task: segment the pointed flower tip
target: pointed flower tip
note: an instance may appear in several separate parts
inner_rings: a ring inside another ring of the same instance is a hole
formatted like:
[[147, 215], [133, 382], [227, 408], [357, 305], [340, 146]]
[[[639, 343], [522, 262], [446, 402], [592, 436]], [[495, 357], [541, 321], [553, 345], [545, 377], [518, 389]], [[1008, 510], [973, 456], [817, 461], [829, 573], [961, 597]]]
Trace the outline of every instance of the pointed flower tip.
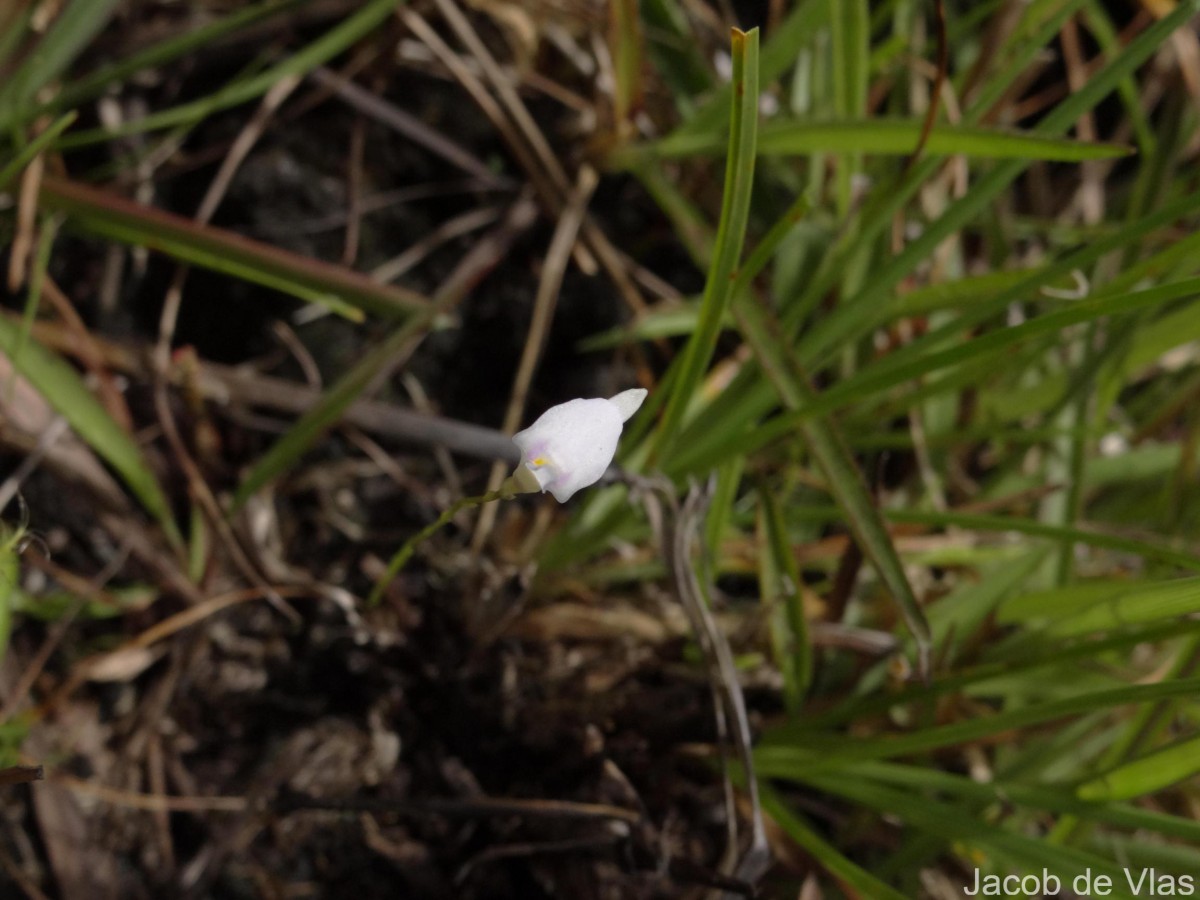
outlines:
[[624, 391], [609, 399], [619, 409], [623, 422], [627, 421], [638, 411], [648, 394], [646, 389], [637, 388]]

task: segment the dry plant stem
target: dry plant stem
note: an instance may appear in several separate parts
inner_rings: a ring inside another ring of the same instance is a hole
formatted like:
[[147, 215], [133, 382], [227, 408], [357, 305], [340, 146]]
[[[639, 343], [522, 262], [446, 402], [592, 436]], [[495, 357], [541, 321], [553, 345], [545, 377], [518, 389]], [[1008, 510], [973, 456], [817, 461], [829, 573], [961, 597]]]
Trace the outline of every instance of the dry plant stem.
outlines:
[[47, 274], [42, 283], [41, 295], [56, 311], [77, 342], [79, 359], [96, 379], [96, 388], [101, 402], [110, 415], [130, 434], [133, 429], [133, 419], [125, 400], [103, 362], [102, 356], [92, 335], [67, 296]]
[[[681, 509], [676, 502], [673, 486], [647, 483], [661, 497], [666, 509], [648, 510], [652, 521], [656, 521], [673, 584], [703, 655], [716, 702], [714, 711], [719, 725], [724, 721], [730, 729], [730, 735], [745, 781], [745, 788], [751, 811], [751, 840], [749, 848], [734, 872], [724, 872], [752, 885], [757, 883], [770, 865], [770, 851], [765, 832], [752, 754], [750, 728], [743, 695], [728, 641], [711, 614], [693, 564], [692, 555], [703, 520], [709, 494], [699, 487], [692, 487]], [[735, 808], [728, 811], [732, 822], [737, 813]], [[647, 494], [646, 500], [652, 502], [652, 495]]]
[[[461, 474], [453, 457], [445, 445], [434, 443], [432, 447], [432, 451], [445, 480], [450, 489], [452, 497], [457, 498], [465, 495]], [[425, 390], [419, 379], [411, 373], [404, 373], [401, 377], [402, 383], [415, 409], [426, 416], [432, 416], [432, 406]]]
[[247, 808], [247, 800], [242, 797], [186, 797], [170, 796], [154, 793], [140, 793], [111, 787], [77, 778], [62, 772], [55, 772], [48, 783], [56, 784], [76, 793], [82, 794], [112, 805], [154, 812], [241, 812]]
[[475, 58], [513, 122], [554, 186], [561, 195], [565, 195], [571, 184], [557, 158], [509, 79], [492, 56], [470, 23], [453, 0], [433, 0], [445, 20]]
[[530, 819], [561, 819], [611, 821], [635, 825], [643, 821], [642, 813], [612, 805], [558, 800], [493, 797], [475, 797], [467, 799], [448, 799], [396, 800], [378, 797], [354, 797], [343, 799], [320, 798], [297, 794], [281, 794], [272, 805], [275, 811], [283, 814], [305, 810], [349, 812], [390, 813], [399, 816], [419, 818], [435, 815], [459, 818], [504, 817], [513, 816]]
[[514, 187], [509, 181], [498, 176], [484, 163], [458, 144], [434, 130], [421, 120], [352, 82], [349, 78], [322, 67], [313, 71], [310, 77], [321, 86], [330, 90], [350, 107], [399, 133], [467, 173], [476, 177], [489, 188], [500, 189]]
[[[501, 429], [506, 434], [514, 434], [523, 419], [529, 388], [545, 346], [571, 251], [574, 245], [589, 201], [598, 183], [598, 175], [590, 166], [585, 165], [580, 168], [577, 182], [568, 205], [559, 219], [544, 260], [529, 328]], [[483, 506], [470, 548], [475, 555], [481, 551], [494, 525], [497, 507]], [[498, 489], [505, 475], [506, 463], [497, 460], [490, 471], [487, 487], [488, 492]]]
[[362, 116], [356, 116], [351, 126], [349, 145], [347, 152], [346, 192], [347, 196], [346, 224], [341, 262], [344, 266], [352, 267], [358, 259], [361, 231], [363, 170], [365, 149], [366, 121]]
[[24, 457], [18, 466], [0, 485], [0, 510], [6, 508], [13, 498], [19, 494], [21, 486], [37, 468], [54, 446], [69, 430], [69, 423], [60, 415], [56, 415], [38, 437], [35, 445]]
[[[453, 452], [486, 460], [503, 459], [514, 464], [519, 460], [519, 453], [509, 437], [494, 429], [413, 411], [380, 401], [358, 400], [347, 409], [343, 421], [377, 437], [423, 445], [440, 445]], [[303, 414], [320, 399], [319, 391], [303, 384], [258, 373], [248, 368], [198, 361], [194, 387], [206, 400], [225, 407], [258, 407], [289, 414]], [[148, 369], [143, 355], [113, 342], [98, 340], [105, 364], [118, 371], [137, 377], [145, 377]], [[78, 353], [71, 335], [56, 323], [36, 322], [32, 333], [44, 344], [67, 355]], [[523, 212], [532, 212], [527, 205]]]
[[36, 222], [39, 196], [44, 168], [44, 156], [40, 153], [30, 161], [22, 173], [19, 186], [16, 227], [9, 254], [8, 288], [11, 293], [16, 293], [25, 281], [31, 256], [36, 243]]
[[[1080, 164], [1081, 180], [1074, 199], [1083, 224], [1094, 225], [1103, 220], [1105, 202], [1103, 181], [1106, 170], [1104, 166], [1098, 166], [1095, 161], [1085, 161]], [[1065, 22], [1059, 36], [1067, 72], [1067, 80], [1072, 92], [1082, 89], [1087, 79], [1078, 25], [1074, 17]], [[1097, 133], [1094, 117], [1090, 112], [1081, 115], [1076, 125], [1076, 133], [1080, 140], [1096, 141]]]
[[42, 765], [36, 766], [16, 766], [0, 769], [0, 787], [5, 787], [13, 785], [39, 781], [44, 779], [44, 770]]
[[543, 167], [501, 107], [480, 81], [464, 64], [433, 27], [417, 13], [405, 7], [400, 14], [405, 23], [459, 82], [477, 104], [500, 134], [528, 176], [531, 184], [544, 205], [556, 209], [561, 203], [560, 196], [553, 181], [549, 180], [548, 170]]
[[471, 210], [440, 223], [437, 227], [393, 258], [381, 264], [371, 271], [371, 277], [381, 282], [390, 283], [401, 277], [436, 249], [449, 241], [491, 224], [499, 218], [502, 209], [495, 206], [486, 206]]
[[[240, 571], [253, 584], [266, 589], [265, 582], [239, 543], [202, 473], [180, 435], [170, 408], [168, 393], [168, 374], [170, 366], [170, 351], [182, 297], [182, 290], [190, 269], [186, 266], [179, 266], [168, 289], [160, 321], [158, 341], [155, 350], [154, 406], [165, 436], [188, 479], [190, 492]], [[283, 78], [268, 91], [254, 115], [242, 130], [203, 198], [195, 217], [198, 223], [207, 224], [216, 210], [238, 168], [262, 134], [275, 111], [300, 83], [299, 77]], [[268, 593], [272, 603], [282, 612], [297, 622], [299, 616], [277, 595]]]
[[[164, 759], [161, 734], [156, 730], [148, 731], [146, 750], [146, 759], [145, 766], [152, 796], [167, 799]], [[155, 834], [159, 856], [158, 863], [168, 881], [175, 874], [177, 863], [170, 828], [169, 811], [164, 808], [150, 811], [155, 823]]]
[[905, 175], [921, 156], [931, 133], [937, 117], [943, 87], [946, 81], [948, 61], [947, 31], [944, 0], [934, 0], [937, 47], [937, 68], [930, 94], [930, 102], [923, 121], [921, 134], [917, 146], [905, 162], [903, 169]]
[[412, 290], [378, 284], [362, 273], [335, 264], [294, 253], [223, 229], [200, 225], [193, 220], [82, 183], [47, 175], [43, 180], [41, 197], [45, 208], [86, 217], [98, 209], [118, 219], [137, 222], [138, 227], [153, 227], [167, 234], [200, 242], [210, 251], [236, 258], [252, 257], [272, 270], [294, 272], [323, 285], [331, 291], [357, 297], [365, 310], [379, 313], [390, 318], [405, 314], [427, 312], [431, 304], [428, 298]]
[[417, 545], [451, 522], [458, 513], [465, 509], [510, 497], [508, 492], [494, 490], [481, 495], [461, 499], [445, 509], [436, 520], [408, 539], [391, 559], [385, 573], [377, 582], [367, 600], [367, 606], [375, 606], [388, 586], [414, 553]]
[[86, 602], [80, 597], [74, 600], [64, 615], [55, 622], [53, 627], [31, 660], [25, 666], [19, 678], [0, 712], [0, 722], [8, 722], [23, 703], [54, 652], [59, 646], [73, 624], [76, 617]]
[[[555, 216], [561, 213], [570, 189], [568, 177], [509, 80], [487, 50], [467, 20], [450, 0], [438, 0], [439, 9], [474, 56], [499, 97], [500, 105], [435, 31], [418, 15], [406, 9], [400, 13], [405, 22], [459, 81], [497, 128], [524, 169], [546, 209]], [[574, 257], [585, 275], [595, 273], [595, 259], [599, 259], [628, 306], [636, 314], [645, 313], [646, 305], [629, 275], [621, 255], [595, 223], [585, 216], [581, 229], [585, 247], [577, 243], [573, 249]]]
[[28, 900], [51, 900], [48, 896], [40, 890], [23, 870], [21, 866], [0, 847], [0, 866], [12, 881], [16, 885], [22, 890]]
[[311, 597], [313, 593], [311, 589], [285, 586], [269, 586], [264, 589], [255, 588], [239, 590], [205, 599], [188, 608], [157, 623], [113, 650], [83, 659], [73, 667], [68, 677], [43, 704], [37, 708], [36, 717], [43, 718], [51, 713], [87, 681], [96, 668], [116, 656], [134, 650], [147, 648], [193, 625], [226, 608], [253, 600], [268, 599], [273, 595], [290, 598]]

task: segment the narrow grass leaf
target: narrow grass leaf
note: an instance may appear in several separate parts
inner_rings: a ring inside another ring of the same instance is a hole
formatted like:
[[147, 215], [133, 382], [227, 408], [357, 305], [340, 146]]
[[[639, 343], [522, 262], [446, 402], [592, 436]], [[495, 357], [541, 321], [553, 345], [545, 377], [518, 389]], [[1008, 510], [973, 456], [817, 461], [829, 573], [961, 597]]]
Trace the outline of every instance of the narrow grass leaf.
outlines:
[[284, 78], [305, 75], [344, 51], [354, 43], [370, 34], [395, 10], [402, 0], [373, 0], [313, 42], [265, 71], [236, 81], [201, 99], [147, 115], [113, 129], [99, 128], [65, 136], [58, 144], [63, 148], [76, 147], [199, 121], [214, 113], [259, 97]]
[[1127, 315], [1176, 300], [1200, 294], [1200, 277], [1139, 291], [1079, 301], [1065, 308], [1052, 311], [1015, 326], [991, 332], [949, 348], [920, 355], [906, 354], [904, 358], [888, 358], [823, 392], [813, 412], [826, 412], [863, 400], [876, 398], [879, 391], [903, 381], [929, 375], [958, 364], [977, 363], [986, 355], [998, 354], [1029, 338], [1058, 333], [1069, 326], [1093, 321], [1103, 316]]
[[1096, 801], [1127, 800], [1155, 793], [1174, 784], [1187, 780], [1200, 773], [1200, 736], [1194, 736], [1148, 754], [1138, 759], [1120, 766], [1097, 778], [1079, 785], [1076, 792], [1081, 800]]
[[1089, 869], [1096, 873], [1104, 873], [1116, 884], [1123, 880], [1121, 867], [1113, 861], [1092, 853], [1070, 847], [1057, 846], [1037, 837], [1031, 837], [993, 822], [970, 808], [943, 802], [921, 794], [894, 789], [868, 780], [797, 772], [796, 779], [822, 790], [845, 797], [879, 812], [897, 815], [910, 826], [931, 834], [948, 843], [962, 843], [996, 857], [997, 861], [1025, 872], [1040, 872], [1042, 868], [1052, 871], [1074, 874]]
[[[770, 85], [795, 63], [798, 51], [806, 45], [824, 20], [825, 9], [822, 4], [814, 1], [799, 4], [771, 31], [771, 35], [762, 48], [760, 60], [760, 82]], [[730, 118], [735, 92], [732, 84], [721, 86], [710, 101], [689, 120], [681, 125], [674, 134], [717, 133]]]
[[431, 311], [412, 319], [371, 350], [349, 371], [340, 378], [255, 464], [243, 479], [234, 496], [232, 503], [233, 510], [239, 510], [249, 498], [266, 484], [290, 470], [324, 432], [339, 420], [348, 406], [362, 394], [394, 360], [406, 352], [410, 345], [419, 340], [435, 314]]
[[34, 98], [40, 90], [63, 72], [106, 23], [120, 0], [73, 0], [66, 5], [45, 35], [0, 88], [0, 133], [8, 133], [32, 109]]
[[64, 212], [80, 227], [123, 242], [163, 252], [185, 262], [242, 278], [328, 307], [352, 318], [361, 318], [359, 311], [389, 318], [427, 309], [430, 301], [415, 292], [374, 281], [353, 270], [301, 256], [224, 230], [199, 224], [181, 216], [155, 209], [74, 181], [48, 177], [43, 180], [40, 203], [46, 208]]
[[1180, 679], [1167, 682], [1129, 686], [1087, 693], [1056, 701], [1035, 703], [983, 717], [920, 729], [904, 734], [884, 737], [847, 739], [839, 736], [807, 734], [797, 726], [785, 725], [765, 733], [759, 750], [760, 766], [790, 756], [798, 765], [801, 759], [810, 767], [830, 767], [847, 760], [892, 758], [925, 753], [943, 748], [981, 740], [1003, 733], [1025, 729], [1102, 710], [1112, 710], [1126, 705], [1146, 703], [1178, 697], [1194, 696], [1200, 688], [1200, 679]]
[[905, 787], [936, 791], [943, 794], [985, 803], [1018, 803], [1025, 807], [1057, 813], [1071, 813], [1086, 819], [1136, 831], [1143, 831], [1200, 843], [1200, 822], [1119, 802], [1086, 802], [1077, 797], [1073, 791], [1053, 786], [1015, 782], [1010, 780], [981, 782], [962, 775], [921, 767], [885, 762], [872, 761], [854, 764], [847, 769], [848, 776], [866, 778]]
[[[902, 613], [917, 648], [919, 671], [928, 676], [930, 661], [931, 638], [928, 624], [912, 589], [880, 513], [868, 492], [861, 473], [832, 421], [817, 417], [805, 417], [797, 423], [806, 444], [828, 482], [828, 486], [864, 556], [869, 559]], [[734, 305], [734, 311], [745, 338], [782, 402], [793, 411], [811, 406], [817, 395], [785, 344], [778, 339], [779, 327], [769, 321], [766, 311], [751, 297]]]
[[[758, 147], [760, 155], [794, 156], [820, 152], [889, 155], [910, 155], [919, 144], [923, 123], [915, 120], [868, 119], [831, 122], [789, 121], [765, 124], [761, 130]], [[961, 155], [975, 158], [1040, 160], [1065, 162], [1117, 158], [1130, 155], [1134, 150], [1126, 145], [1083, 141], [981, 126], [937, 125], [931, 131], [923, 152], [934, 156]], [[616, 163], [645, 157], [674, 158], [718, 155], [724, 148], [715, 135], [685, 133], [629, 149], [626, 153], [613, 155]]]
[[129, 55], [67, 85], [44, 106], [42, 110], [56, 110], [74, 107], [99, 95], [115, 84], [121, 83], [136, 73], [167, 64], [191, 52], [214, 44], [270, 17], [305, 5], [311, 0], [267, 0], [233, 12], [195, 28], [185, 29], [180, 33]]
[[[687, 17], [676, 0], [645, 0], [640, 5], [639, 13], [646, 36], [647, 51], [684, 115], [691, 113], [694, 97], [712, 88], [713, 77], [708, 64], [692, 36]], [[720, 117], [715, 124], [719, 126]]]
[[760, 797], [764, 811], [801, 847], [816, 860], [818, 864], [840, 882], [858, 892], [859, 896], [874, 898], [878, 900], [903, 900], [905, 896], [845, 856], [788, 808], [776, 792], [764, 784], [760, 788]]
[[7, 318], [0, 317], [0, 351], [8, 355], [15, 366], [66, 420], [81, 438], [115, 469], [149, 513], [155, 517], [172, 543], [182, 548], [182, 540], [172, 516], [168, 501], [139, 447], [103, 407], [69, 365], [33, 339], [26, 341], [17, 354], [23, 331], [20, 325]]
[[[857, 319], [871, 315], [892, 289], [922, 261], [931, 257], [941, 243], [981, 213], [1030, 163], [1025, 160], [1007, 160], [984, 175], [958, 200], [927, 226], [921, 235], [874, 272], [863, 288], [824, 323], [819, 335], [809, 335], [802, 358], [808, 359], [828, 353], [844, 341], [843, 331]], [[1060, 136], [1085, 112], [1101, 101], [1123, 78], [1148, 59], [1170, 35], [1200, 9], [1200, 0], [1187, 0], [1178, 5], [1170, 14], [1154, 23], [1130, 42], [1119, 56], [1045, 116], [1033, 130], [1037, 135]]]
[[0, 664], [5, 660], [12, 626], [12, 617], [16, 599], [18, 597], [19, 561], [17, 547], [22, 535], [19, 529], [15, 531], [0, 522]]
[[676, 378], [661, 419], [655, 445], [658, 455], [676, 436], [686, 409], [699, 388], [712, 356], [732, 295], [731, 290], [746, 233], [754, 175], [758, 106], [758, 31], [742, 32], [735, 29], [732, 34], [733, 82], [738, 102], [733, 104], [723, 200], [713, 258], [706, 282], [698, 325], [683, 353]]
[[998, 620], [1005, 623], [1026, 622], [1039, 619], [1051, 619], [1045, 633], [1062, 636], [1091, 633], [1193, 615], [1200, 612], [1200, 578], [1194, 577], [1165, 582], [1135, 582], [1124, 584], [1114, 581], [1070, 585], [1060, 589], [1032, 594], [1017, 598], [1003, 605], [998, 612]]
[[804, 583], [801, 577], [778, 502], [770, 489], [763, 485], [758, 492], [759, 541], [760, 545], [759, 579], [762, 599], [775, 608], [769, 610], [773, 648], [776, 656], [776, 663], [783, 675], [785, 704], [790, 713], [799, 712], [812, 680], [813, 656], [801, 589]]
[[[842, 120], [859, 119], [865, 116], [868, 89], [870, 50], [869, 18], [866, 0], [828, 0], [828, 11], [831, 31], [833, 107], [835, 116]], [[845, 218], [850, 212], [852, 178], [862, 169], [862, 155], [864, 148], [860, 146], [842, 152], [837, 159], [835, 177], [839, 218]]]
[[615, 81], [613, 93], [614, 109], [613, 113], [620, 130], [630, 127], [630, 117], [642, 104], [643, 86], [642, 82], [643, 54], [643, 38], [637, 0], [615, 0], [609, 6], [610, 25], [609, 29], [610, 45]]
[[26, 144], [5, 164], [0, 169], [0, 190], [6, 189], [11, 181], [40, 153], [48, 146], [67, 128], [75, 121], [77, 115], [73, 110], [53, 122], [32, 140]]

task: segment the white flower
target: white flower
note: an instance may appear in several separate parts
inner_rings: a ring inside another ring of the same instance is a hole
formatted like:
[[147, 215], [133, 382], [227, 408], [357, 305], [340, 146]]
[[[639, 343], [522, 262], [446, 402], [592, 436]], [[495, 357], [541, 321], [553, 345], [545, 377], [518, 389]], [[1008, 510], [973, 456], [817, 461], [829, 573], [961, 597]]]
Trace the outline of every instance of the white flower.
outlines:
[[645, 389], [630, 389], [608, 399], [575, 399], [547, 410], [528, 428], [514, 435], [513, 440], [522, 453], [521, 463], [505, 485], [515, 492], [550, 491], [559, 502], [565, 502], [577, 491], [594, 483], [602, 477], [612, 461], [623, 425], [640, 407], [647, 394]]

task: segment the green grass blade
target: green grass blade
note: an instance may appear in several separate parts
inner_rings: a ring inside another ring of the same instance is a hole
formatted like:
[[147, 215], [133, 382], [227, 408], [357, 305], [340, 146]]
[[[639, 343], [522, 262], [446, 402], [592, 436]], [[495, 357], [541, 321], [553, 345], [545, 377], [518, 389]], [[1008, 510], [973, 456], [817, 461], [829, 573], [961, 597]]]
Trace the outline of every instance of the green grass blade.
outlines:
[[1077, 795], [1080, 799], [1094, 801], [1125, 800], [1155, 793], [1174, 784], [1190, 779], [1200, 772], [1200, 736], [1194, 736], [1148, 754], [1138, 759], [1120, 766], [1097, 778], [1080, 785], [1077, 789]]
[[634, 0], [615, 0], [610, 6], [609, 42], [615, 80], [613, 93], [614, 111], [618, 134], [622, 133], [631, 126], [629, 120], [634, 111], [641, 107], [643, 98], [643, 80], [644, 44], [641, 19], [638, 14], [638, 3]]
[[730, 303], [737, 264], [741, 256], [749, 214], [754, 172], [758, 108], [758, 31], [744, 33], [734, 30], [732, 37], [733, 83], [738, 100], [732, 107], [728, 154], [722, 208], [712, 263], [707, 277], [698, 325], [683, 353], [676, 378], [661, 419], [655, 444], [656, 456], [675, 439], [687, 408], [697, 391], [715, 349], [717, 338]]
[[65, 86], [43, 109], [62, 109], [74, 107], [99, 95], [112, 86], [141, 71], [166, 64], [190, 52], [209, 46], [238, 31], [276, 15], [307, 4], [312, 0], [267, 0], [234, 12], [194, 29], [187, 30], [177, 36], [161, 41], [110, 64]]
[[1185, 578], [1166, 582], [1134, 582], [1126, 584], [1109, 580], [1076, 584], [1053, 590], [1035, 593], [1012, 599], [998, 610], [997, 619], [1003, 623], [1027, 622], [1033, 619], [1051, 619], [1045, 633], [1062, 636], [1078, 635], [1200, 614], [1200, 578]]
[[6, 189], [11, 181], [40, 153], [48, 146], [54, 142], [59, 135], [75, 121], [77, 114], [72, 111], [61, 117], [52, 123], [31, 141], [24, 146], [20, 150], [10, 161], [0, 168], [0, 190]]
[[647, 54], [654, 62], [675, 101], [685, 115], [691, 111], [694, 96], [711, 89], [713, 78], [706, 60], [691, 35], [687, 18], [676, 0], [643, 0], [639, 10], [646, 36]]
[[[761, 129], [758, 145], [759, 155], [793, 156], [821, 152], [909, 156], [918, 146], [923, 125], [919, 120], [874, 119], [830, 122], [793, 121], [768, 123]], [[1084, 141], [988, 127], [959, 125], [938, 125], [932, 129], [923, 151], [933, 156], [960, 155], [977, 158], [1041, 160], [1067, 162], [1124, 157], [1134, 152], [1133, 148], [1120, 144]], [[684, 133], [640, 146], [613, 156], [612, 161], [619, 166], [623, 160], [650, 157], [666, 159], [717, 155], [724, 149], [716, 135]]]
[[9, 4], [7, 9], [0, 12], [0, 66], [4, 66], [29, 35], [29, 25], [34, 12], [34, 6], [30, 4], [18, 9], [13, 4]]
[[[835, 116], [841, 120], [860, 119], [866, 115], [869, 72], [870, 49], [869, 18], [866, 0], [829, 0], [828, 6], [831, 29], [833, 107]], [[839, 218], [845, 218], [850, 211], [852, 178], [862, 170], [862, 146], [842, 153], [836, 161], [835, 177]]]
[[134, 245], [164, 252], [179, 260], [258, 283], [357, 318], [355, 310], [390, 318], [427, 309], [430, 301], [413, 291], [376, 282], [353, 270], [300, 256], [217, 228], [197, 224], [189, 219], [139, 204], [80, 183], [47, 177], [42, 183], [41, 202], [44, 207], [66, 213], [77, 226]]
[[1131, 293], [1097, 297], [1048, 313], [1007, 329], [986, 333], [972, 340], [941, 350], [886, 358], [857, 375], [830, 388], [805, 409], [803, 415], [818, 415], [876, 396], [877, 392], [906, 380], [926, 376], [959, 364], [980, 363], [985, 356], [1007, 352], [1016, 345], [1030, 338], [1056, 334], [1069, 326], [1092, 321], [1103, 316], [1128, 315], [1176, 300], [1200, 294], [1200, 277]]
[[[1023, 160], [1010, 160], [1000, 164], [974, 184], [967, 194], [947, 208], [937, 219], [929, 223], [920, 236], [875, 271], [861, 290], [842, 305], [823, 325], [819, 337], [809, 334], [802, 358], [828, 353], [843, 343], [843, 331], [857, 319], [873, 315], [896, 285], [924, 260], [930, 258], [941, 243], [979, 215], [1029, 164]], [[1034, 129], [1035, 134], [1048, 136], [1060, 135], [1115, 88], [1123, 78], [1148, 59], [1169, 36], [1200, 9], [1200, 0], [1186, 0], [1167, 16], [1151, 25], [1128, 44], [1122, 53], [1097, 74], [1082, 88], [1053, 109]]]
[[760, 573], [761, 597], [776, 608], [769, 611], [776, 662], [783, 674], [785, 704], [790, 713], [799, 713], [812, 681], [813, 655], [802, 591], [803, 582], [789, 541], [783, 516], [776, 498], [769, 487], [763, 486], [759, 490]]
[[875, 900], [905, 900], [903, 895], [846, 857], [801, 819], [789, 810], [777, 793], [764, 784], [760, 788], [760, 797], [763, 808], [788, 835], [834, 877], [857, 892], [861, 897], [869, 897]]
[[865, 779], [795, 772], [796, 779], [862, 804], [876, 811], [899, 816], [910, 826], [936, 836], [941, 840], [984, 850], [1004, 867], [1013, 867], [1023, 872], [1040, 872], [1042, 868], [1073, 875], [1086, 869], [1109, 875], [1113, 884], [1124, 884], [1122, 870], [1116, 862], [1096, 854], [1068, 847], [1056, 846], [1040, 838], [1027, 836], [1018, 830], [1010, 830], [973, 810], [907, 791], [897, 790]]
[[839, 736], [806, 734], [802, 727], [786, 725], [765, 733], [758, 754], [764, 766], [781, 758], [802, 758], [813, 768], [834, 766], [845, 760], [885, 759], [926, 753], [943, 748], [980, 740], [1009, 731], [1014, 731], [1126, 705], [1147, 703], [1177, 697], [1195, 696], [1200, 689], [1200, 679], [1181, 679], [1168, 682], [1136, 685], [1086, 693], [1060, 700], [1036, 703], [978, 718], [926, 728], [905, 734], [884, 737], [847, 739]]
[[[887, 509], [885, 513], [887, 520], [897, 524], [922, 525], [935, 528], [954, 527], [970, 530], [1001, 533], [1010, 532], [1057, 541], [1069, 540], [1089, 546], [1125, 553], [1156, 561], [1191, 572], [1200, 571], [1200, 556], [1169, 546], [1165, 540], [1141, 540], [1083, 528], [1069, 528], [1023, 517], [947, 511], [932, 511], [909, 509]], [[842, 514], [836, 508], [804, 509], [805, 515], [816, 521], [837, 521]], [[797, 515], [801, 510], [794, 508], [788, 514]]]
[[22, 536], [20, 529], [14, 532], [6, 525], [0, 524], [0, 664], [4, 661], [8, 648], [9, 638], [11, 634], [13, 610], [18, 596], [19, 562], [17, 546]]
[[175, 523], [166, 497], [138, 446], [95, 398], [72, 368], [33, 339], [26, 341], [17, 354], [23, 331], [20, 325], [7, 318], [0, 318], [0, 351], [8, 355], [16, 368], [68, 422], [75, 431], [103, 459], [115, 469], [149, 513], [156, 518], [172, 543], [182, 548], [182, 540]]
[[[772, 84], [795, 62], [798, 50], [808, 42], [823, 20], [825, 10], [821, 3], [809, 0], [798, 5], [772, 32], [761, 51], [759, 72], [761, 84]], [[723, 85], [708, 103], [689, 120], [679, 127], [674, 134], [719, 132], [725, 122], [730, 119], [734, 96], [733, 85]]]
[[[957, 339], [959, 332], [978, 325], [1001, 313], [1010, 303], [1035, 297], [1041, 288], [1077, 269], [1084, 270], [1108, 253], [1119, 250], [1158, 231], [1170, 228], [1175, 221], [1200, 209], [1200, 194], [1188, 193], [1106, 238], [1097, 240], [1060, 259], [1027, 273], [997, 293], [982, 292], [968, 309], [952, 321], [915, 340], [831, 389], [854, 395], [860, 379], [875, 379], [877, 384], [894, 384], [899, 366], [914, 365], [917, 373], [932, 373], [930, 354], [944, 342]], [[774, 405], [770, 385], [737, 378], [724, 393], [729, 403], [718, 401], [683, 432], [679, 457], [670, 461], [673, 475], [713, 465], [742, 442], [751, 424]], [[876, 308], [859, 310], [855, 316], [840, 308], [814, 326], [799, 343], [797, 351], [803, 360], [827, 361], [834, 348], [842, 346], [903, 313], [903, 297]], [[1132, 288], [1141, 279], [1154, 276], [1175, 257], [1174, 245], [1124, 271], [1092, 298], [1097, 299]], [[751, 446], [759, 447], [796, 427], [785, 417], [755, 431]], [[1190, 234], [1176, 243], [1191, 246]], [[874, 388], [863, 388], [861, 396], [873, 395]], [[828, 402], [824, 394], [818, 402]]]
[[[882, 518], [869, 493], [858, 468], [832, 422], [822, 418], [806, 416], [797, 423], [806, 444], [828, 482], [828, 487], [846, 518], [846, 523], [864, 555], [872, 564], [902, 613], [916, 644], [919, 670], [926, 676], [929, 671], [931, 640], [928, 624], [913, 592]], [[745, 338], [782, 402], [792, 411], [811, 407], [817, 395], [782, 341], [778, 339], [781, 330], [778, 324], [770, 322], [765, 311], [752, 299], [748, 298], [733, 307]]]
[[412, 319], [371, 350], [348, 372], [341, 377], [255, 464], [243, 479], [232, 500], [232, 510], [237, 510], [255, 493], [269, 482], [289, 471], [318, 438], [341, 418], [344, 412], [380, 374], [415, 341], [419, 339], [434, 317], [433, 310]]
[[53, 23], [49, 30], [0, 90], [0, 133], [8, 133], [32, 108], [37, 93], [63, 72], [106, 23], [120, 0], [71, 0]]
[[236, 81], [204, 98], [150, 114], [114, 129], [99, 128], [68, 135], [58, 142], [61, 148], [77, 147], [121, 137], [195, 122], [221, 110], [239, 105], [262, 95], [283, 78], [305, 75], [324, 64], [373, 31], [395, 10], [402, 0], [372, 0], [342, 22], [311, 43], [265, 71]]
[[910, 788], [923, 788], [988, 804], [1016, 802], [1026, 807], [1057, 813], [1073, 813], [1081, 817], [1127, 829], [1147, 831], [1200, 844], [1200, 823], [1178, 816], [1147, 810], [1128, 804], [1113, 802], [1097, 803], [1081, 801], [1073, 792], [1058, 787], [1005, 781], [979, 782], [965, 776], [925, 768], [885, 762], [854, 763], [847, 771], [854, 777], [861, 777]]

